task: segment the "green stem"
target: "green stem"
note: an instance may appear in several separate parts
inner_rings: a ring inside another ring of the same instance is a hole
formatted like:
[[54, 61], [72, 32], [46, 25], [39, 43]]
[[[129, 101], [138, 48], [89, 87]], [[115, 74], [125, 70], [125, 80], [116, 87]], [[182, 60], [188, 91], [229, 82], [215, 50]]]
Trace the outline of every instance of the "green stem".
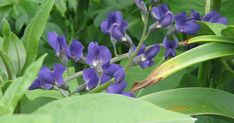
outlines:
[[213, 4], [212, 9], [218, 11], [219, 13], [221, 5], [222, 4], [222, 0], [213, 0]]
[[205, 14], [209, 13], [212, 8], [211, 9], [212, 0], [206, 0], [205, 10]]
[[150, 33], [150, 31], [147, 32], [148, 28], [148, 21], [149, 11], [146, 16], [143, 20], [144, 20], [143, 23], [144, 21], [144, 26], [141, 38], [139, 44], [138, 44], [136, 49], [131, 56], [127, 62], [124, 68], [125, 70], [126, 71], [127, 71], [133, 60], [137, 54], [141, 47], [143, 43]]

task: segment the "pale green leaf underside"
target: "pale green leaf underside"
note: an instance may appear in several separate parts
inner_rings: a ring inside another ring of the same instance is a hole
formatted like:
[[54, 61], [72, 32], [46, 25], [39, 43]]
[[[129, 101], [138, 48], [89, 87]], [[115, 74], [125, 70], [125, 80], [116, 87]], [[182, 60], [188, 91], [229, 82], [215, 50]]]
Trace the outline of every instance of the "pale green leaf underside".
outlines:
[[195, 88], [184, 88], [168, 90], [155, 93], [145, 96], [141, 97], [140, 99], [146, 100], [153, 103], [154, 104], [162, 107], [166, 109], [186, 114], [193, 115], [212, 114], [224, 116], [232, 118], [234, 118], [234, 104], [233, 106], [234, 99], [234, 95], [230, 93], [219, 90], [214, 89], [202, 88], [197, 88], [193, 87]]
[[66, 123], [64, 122], [71, 123], [69, 122], [78, 123], [173, 123], [194, 123], [195, 119], [188, 116], [173, 112], [168, 111], [152, 104], [146, 101], [141, 100], [127, 97], [119, 95], [107, 94], [102, 93], [100, 94], [90, 94], [82, 96], [76, 96], [55, 101], [52, 102], [38, 109], [34, 114], [45, 114], [52, 115], [56, 119], [56, 123]]

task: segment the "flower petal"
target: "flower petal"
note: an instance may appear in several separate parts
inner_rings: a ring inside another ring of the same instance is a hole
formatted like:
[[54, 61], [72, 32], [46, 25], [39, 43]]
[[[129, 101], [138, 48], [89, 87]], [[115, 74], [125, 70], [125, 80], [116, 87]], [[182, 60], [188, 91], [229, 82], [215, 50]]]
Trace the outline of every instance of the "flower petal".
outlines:
[[118, 25], [117, 24], [113, 24], [111, 27], [110, 34], [115, 40], [122, 41], [125, 35], [125, 33], [123, 29]]
[[107, 47], [101, 45], [99, 48], [99, 53], [97, 57], [99, 58], [99, 60], [101, 63], [103, 65], [107, 63], [111, 60], [112, 56], [112, 55], [110, 51]]
[[135, 97], [133, 93], [129, 92], [122, 92], [121, 94], [125, 96], [131, 97]]
[[90, 42], [88, 48], [88, 53], [86, 57], [86, 63], [90, 65], [95, 66], [97, 65], [97, 62], [99, 62], [98, 59], [99, 49], [99, 45], [95, 42]]
[[71, 56], [75, 61], [76, 62], [80, 60], [82, 58], [83, 54], [84, 47], [79, 41], [75, 40], [73, 40], [70, 46], [70, 50]]
[[[107, 26], [107, 20], [104, 20], [101, 24], [100, 26], [103, 33], [108, 34], [109, 32], [109, 30]], [[109, 26], [109, 28], [110, 28], [110, 27]]]
[[57, 37], [58, 37], [57, 33], [55, 32], [49, 32], [47, 35], [47, 39], [49, 44], [55, 51], [57, 55], [59, 55], [60, 49], [60, 45]]
[[95, 70], [94, 68], [91, 68], [83, 70], [83, 78], [86, 84], [88, 90], [90, 90], [96, 87], [98, 83], [98, 79], [99, 80]]
[[70, 57], [70, 52], [67, 44], [66, 39], [64, 35], [60, 35], [62, 36], [58, 36], [58, 40], [60, 44], [60, 53], [63, 55], [68, 55], [66, 56]]
[[126, 88], [127, 84], [125, 81], [121, 81], [123, 82], [116, 82], [108, 87], [106, 91], [109, 93], [113, 93], [118, 94], [122, 93], [122, 91]]
[[39, 72], [38, 77], [38, 79], [41, 83], [54, 84], [54, 80], [53, 75], [51, 71], [48, 67], [43, 66]]
[[222, 24], [227, 25], [228, 21], [226, 17], [221, 17], [217, 20], [217, 24], [218, 23]]
[[122, 67], [120, 65], [116, 64], [109, 64], [108, 66], [104, 68], [104, 74], [108, 75], [109, 76], [114, 77], [114, 73], [120, 69]]
[[115, 82], [120, 82], [124, 80], [125, 78], [125, 72], [123, 68], [120, 68], [119, 70], [114, 73]]
[[54, 70], [53, 73], [55, 81], [58, 86], [60, 86], [64, 84], [63, 76], [63, 72], [64, 73], [66, 69], [63, 65], [59, 64], [55, 64], [54, 66]]
[[143, 69], [154, 65], [155, 62], [151, 59], [144, 61], [139, 63], [140, 67]]
[[41, 87], [40, 83], [38, 79], [39, 78], [35, 79], [31, 86], [30, 85], [29, 90], [31, 90], [40, 89]]
[[154, 45], [152, 46], [145, 51], [144, 55], [146, 58], [147, 59], [151, 59], [155, 57], [158, 53], [160, 49], [160, 46], [158, 45]]

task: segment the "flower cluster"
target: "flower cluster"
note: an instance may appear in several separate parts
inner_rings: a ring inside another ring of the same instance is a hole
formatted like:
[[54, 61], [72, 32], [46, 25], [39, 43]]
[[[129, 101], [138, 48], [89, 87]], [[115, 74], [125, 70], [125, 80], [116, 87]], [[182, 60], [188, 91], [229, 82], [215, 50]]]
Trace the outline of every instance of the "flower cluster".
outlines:
[[[166, 4], [162, 4], [155, 6], [150, 10], [150, 11], [152, 19], [153, 17], [154, 22], [149, 28], [150, 31], [154, 30], [158, 28], [164, 28], [168, 29], [168, 33], [166, 34], [164, 39], [163, 42], [163, 46], [165, 49], [165, 59], [168, 59], [175, 56], [176, 54], [175, 50], [178, 46], [178, 40], [175, 35], [177, 33], [182, 33], [191, 35], [195, 34], [199, 31], [200, 27], [200, 25], [196, 22], [199, 21], [204, 21], [214, 23], [227, 24], [227, 18], [222, 16], [216, 11], [212, 11], [203, 16], [200, 15], [200, 13], [194, 10], [191, 10], [191, 12], [189, 16], [184, 12], [178, 13], [175, 15], [172, 13]], [[136, 5], [142, 13], [146, 13], [149, 11], [146, 6], [146, 5], [143, 0], [135, 0]], [[154, 3], [158, 1], [154, 1], [153, 3]], [[149, 2], [152, 3], [152, 1]]]
[[[189, 16], [184, 12], [178, 13], [174, 15], [173, 13], [166, 4], [162, 4], [152, 7], [148, 8], [143, 0], [135, 0], [136, 5], [139, 9], [141, 13], [144, 24], [148, 19], [149, 13], [154, 21], [148, 28], [148, 32], [146, 38], [150, 32], [156, 29], [160, 28], [164, 28], [168, 30], [162, 42], [162, 45], [157, 44], [149, 46], [145, 46], [142, 41], [138, 47], [135, 46], [126, 31], [128, 27], [128, 22], [124, 20], [122, 14], [118, 11], [114, 11], [109, 13], [106, 19], [101, 23], [100, 27], [103, 33], [109, 35], [115, 51], [115, 55], [118, 56], [116, 49], [116, 42], [123, 42], [128, 43], [130, 47], [128, 52], [130, 60], [129, 64], [134, 65], [139, 65], [143, 69], [151, 66], [155, 64], [154, 57], [158, 54], [161, 45], [165, 50], [164, 56], [166, 60], [176, 56], [176, 49], [179, 45], [179, 41], [175, 34], [182, 33], [191, 35], [195, 34], [200, 30], [200, 26], [196, 21], [204, 21], [214, 23], [227, 24], [227, 18], [223, 17], [217, 11], [213, 11], [203, 16], [200, 15], [200, 13], [192, 9]], [[55, 64], [53, 70], [45, 66], [40, 69], [38, 76], [30, 87], [29, 90], [38, 89], [42, 89], [49, 90], [55, 88], [59, 88], [65, 90], [70, 90], [63, 78], [63, 74], [68, 66], [68, 60], [73, 60], [76, 62], [82, 61], [82, 63], [85, 63], [90, 67], [83, 70], [83, 78], [86, 90], [89, 91], [98, 87], [108, 82], [113, 82], [104, 90], [108, 93], [126, 95], [124, 96], [134, 97], [133, 93], [124, 91], [127, 85], [125, 78], [125, 70], [119, 65], [111, 62], [112, 54], [106, 46], [100, 45], [96, 42], [90, 42], [88, 46], [87, 56], [83, 56], [84, 46], [77, 40], [73, 40], [68, 46], [65, 35], [59, 35], [55, 32], [49, 32], [47, 37], [49, 45], [54, 49], [56, 56], [60, 59], [63, 64]], [[159, 0], [150, 0], [150, 4], [154, 4]]]
[[66, 83], [64, 83], [63, 77], [63, 73], [64, 73], [66, 69], [63, 65], [59, 64], [55, 64], [54, 66], [54, 70], [52, 72], [49, 67], [43, 66], [40, 70], [38, 76], [30, 87], [29, 89], [31, 90], [38, 89], [42, 89], [49, 90], [54, 88], [54, 86], [56, 86], [60, 88], [67, 89], [67, 87]]
[[[88, 46], [88, 52], [85, 58], [83, 55], [84, 46], [77, 40], [73, 40], [69, 47], [66, 41], [65, 36], [60, 36], [55, 32], [48, 32], [48, 41], [49, 45], [53, 48], [57, 56], [63, 60], [73, 59], [76, 63], [81, 60], [85, 60], [83, 61], [91, 67], [83, 70], [83, 79], [86, 86], [86, 90], [91, 90], [109, 81], [114, 77], [114, 83], [108, 87], [106, 91], [109, 93], [113, 93], [120, 94], [132, 97], [135, 95], [129, 92], [124, 92], [124, 90], [127, 85], [125, 78], [125, 73], [123, 68], [119, 65], [110, 63], [112, 56], [111, 52], [106, 46], [100, 45], [96, 42], [90, 42]], [[67, 90], [68, 88], [67, 84], [63, 81], [63, 74], [66, 69], [63, 65], [59, 64], [54, 64], [54, 70], [52, 71], [47, 67], [43, 66], [39, 72], [38, 77], [33, 83], [29, 89], [31, 90], [36, 89], [42, 89], [49, 90], [55, 87]]]
[[77, 40], [73, 40], [71, 44], [68, 47], [67, 43], [66, 39], [64, 35], [59, 35], [55, 32], [49, 32], [48, 35], [48, 42], [51, 47], [55, 50], [56, 56], [58, 56], [63, 62], [67, 63], [68, 58], [69, 59], [72, 59], [76, 61], [74, 62], [77, 62], [82, 59], [83, 55], [84, 46], [78, 41]]

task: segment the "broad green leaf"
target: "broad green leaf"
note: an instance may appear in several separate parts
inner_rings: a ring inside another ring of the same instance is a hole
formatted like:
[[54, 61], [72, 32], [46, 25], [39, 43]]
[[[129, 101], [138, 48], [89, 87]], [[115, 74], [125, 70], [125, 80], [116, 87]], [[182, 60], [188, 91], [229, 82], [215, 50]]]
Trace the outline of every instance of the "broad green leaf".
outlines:
[[232, 44], [222, 43], [218, 43], [212, 42], [214, 43], [208, 43], [192, 49], [181, 54], [169, 60], [158, 67], [144, 80], [140, 83], [136, 83], [133, 87], [132, 90], [135, 91], [145, 87], [156, 83], [174, 73], [180, 70], [198, 63], [212, 59], [213, 59], [226, 56], [234, 55], [234, 45]]
[[227, 29], [222, 30], [222, 34], [223, 36], [234, 37], [234, 26], [232, 25], [231, 25], [226, 28]]
[[44, 115], [30, 115], [32, 114], [28, 115], [24, 114], [25, 115], [21, 114], [20, 115], [6, 116], [1, 116], [0, 118], [0, 122], [3, 123], [53, 123], [54, 120], [52, 116]]
[[26, 62], [24, 66], [24, 70], [26, 69], [28, 65], [29, 65], [33, 62], [37, 55], [38, 48], [38, 44], [41, 36], [42, 35], [46, 25], [47, 21], [48, 18], [51, 10], [53, 6], [54, 0], [44, 0], [44, 1], [41, 6], [40, 6], [32, 19], [26, 28], [23, 36], [22, 39], [25, 45], [27, 55]]
[[4, 52], [1, 48], [0, 51], [0, 62], [1, 70], [7, 75], [9, 80], [12, 79], [16, 78], [15, 77], [14, 70], [12, 62], [6, 52]]
[[234, 44], [234, 37], [226, 37], [222, 36], [208, 35], [203, 35], [205, 36], [200, 36], [194, 37], [188, 40], [187, 44], [188, 42], [188, 44], [193, 43], [202, 42], [200, 43], [205, 42], [215, 42], [226, 43], [230, 43]]
[[164, 108], [169, 110], [178, 112], [191, 115], [209, 115], [211, 114], [225, 116], [230, 118], [234, 118], [234, 104], [233, 106], [234, 99], [234, 95], [230, 93], [223, 91], [214, 89], [206, 88], [198, 88], [192, 87], [194, 88], [182, 88], [163, 91], [144, 96], [139, 99], [141, 99], [146, 100], [158, 106], [160, 106]]
[[149, 123], [153, 122], [162, 123], [194, 123], [195, 119], [188, 116], [173, 112], [168, 111], [150, 103], [146, 101], [141, 100], [127, 97], [119, 95], [110, 94], [106, 94], [102, 93], [103, 94], [91, 94], [80, 96], [76, 96], [62, 99], [49, 103], [35, 111], [34, 114], [43, 114], [52, 115], [56, 119], [55, 123], [62, 123], [66, 122], [71, 123], [71, 122], [78, 123], [133, 123], [145, 123], [149, 122]]
[[197, 22], [199, 23], [201, 28], [200, 29], [199, 33], [204, 35], [205, 34], [212, 34], [212, 33], [218, 36], [221, 36], [222, 35], [221, 31], [222, 33], [222, 30], [226, 28], [226, 25], [221, 24], [217, 23], [205, 22], [201, 21]]
[[35, 99], [31, 100], [30, 100], [25, 97], [21, 99], [20, 104], [20, 112], [22, 113], [26, 113], [28, 114], [33, 112], [42, 106], [52, 101], [56, 100], [55, 98], [51, 97], [39, 97]]
[[4, 41], [6, 47], [5, 47], [6, 49], [5, 50], [11, 60], [13, 64], [15, 73], [18, 74], [19, 74], [22, 69], [23, 69], [23, 65], [25, 64], [26, 58], [26, 53], [25, 48], [22, 41], [13, 33], [11, 32], [8, 39], [10, 39], [5, 43]]
[[26, 70], [23, 76], [14, 80], [12, 84], [8, 87], [1, 100], [0, 101], [0, 114], [11, 114], [13, 113], [16, 106], [18, 102], [23, 96], [33, 82], [34, 80], [37, 76], [38, 72], [40, 69], [42, 65], [44, 58], [45, 60], [46, 55], [43, 55], [42, 57], [37, 60], [37, 61], [32, 63]]

